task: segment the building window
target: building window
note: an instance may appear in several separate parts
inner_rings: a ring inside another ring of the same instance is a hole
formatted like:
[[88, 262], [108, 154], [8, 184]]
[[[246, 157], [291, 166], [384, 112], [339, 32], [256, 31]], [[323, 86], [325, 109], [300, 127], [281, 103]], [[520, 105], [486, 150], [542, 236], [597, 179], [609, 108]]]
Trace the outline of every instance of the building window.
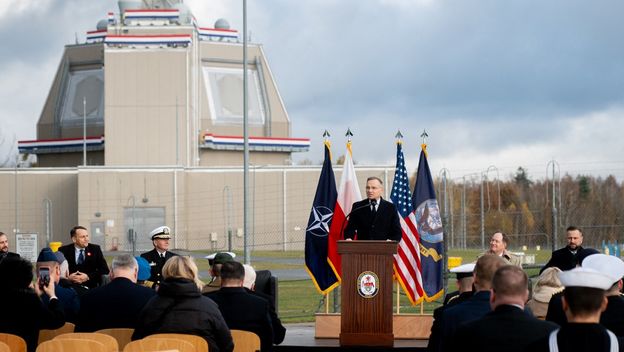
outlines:
[[[64, 125], [82, 124], [83, 118], [84, 114], [89, 123], [103, 123], [104, 108], [103, 104], [104, 96], [104, 74], [103, 69], [96, 69], [94, 70], [86, 70], [69, 72], [61, 112], [61, 123]], [[86, 100], [86, 110], [83, 104], [83, 100]]]
[[[205, 86], [207, 91], [211, 115], [212, 120], [216, 123], [233, 124], [243, 124], [243, 70], [233, 68], [203, 67], [203, 73]], [[265, 116], [264, 107], [262, 103], [262, 99], [263, 93], [260, 86], [257, 71], [253, 69], [248, 69], [248, 120], [250, 124], [255, 124], [259, 125], [264, 124]]]

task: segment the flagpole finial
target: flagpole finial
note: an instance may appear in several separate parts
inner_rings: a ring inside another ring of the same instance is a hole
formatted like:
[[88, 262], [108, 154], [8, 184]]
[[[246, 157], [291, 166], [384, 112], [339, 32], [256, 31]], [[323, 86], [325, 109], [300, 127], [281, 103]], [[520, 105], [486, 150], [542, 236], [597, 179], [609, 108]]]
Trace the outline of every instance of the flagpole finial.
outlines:
[[350, 141], [352, 136], [353, 136], [353, 134], [350, 129], [349, 127], [345, 135], [347, 137], [348, 141]]
[[326, 140], [331, 136], [329, 132], [326, 130], [325, 130], [322, 136], [326, 139], [324, 140]]
[[426, 145], [426, 139], [428, 136], [427, 132], [425, 131], [427, 130], [423, 130], [423, 132], [420, 136], [422, 139], [422, 144], [425, 145]]
[[400, 130], [397, 130], [397, 133], [395, 135], [397, 145], [398, 144], [402, 144], [403, 135], [402, 134]]

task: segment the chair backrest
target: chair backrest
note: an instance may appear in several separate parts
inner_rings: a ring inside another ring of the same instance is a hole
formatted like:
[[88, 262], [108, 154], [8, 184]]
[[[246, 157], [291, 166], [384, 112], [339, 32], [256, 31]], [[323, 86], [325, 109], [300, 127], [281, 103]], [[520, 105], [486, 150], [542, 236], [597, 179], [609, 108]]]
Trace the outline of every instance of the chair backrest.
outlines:
[[78, 333], [70, 333], [62, 334], [57, 336], [52, 340], [65, 339], [75, 339], [90, 340], [97, 341], [101, 343], [105, 346], [107, 352], [118, 352], [119, 350], [118, 344], [116, 339], [112, 336], [95, 332], [90, 332]]
[[164, 333], [160, 334], [155, 334], [145, 337], [145, 339], [158, 338], [167, 338], [180, 339], [189, 342], [194, 346], [196, 352], [208, 352], [209, 348], [208, 349], [208, 344], [206, 340], [200, 336], [187, 334], [169, 333]]
[[86, 351], [91, 352], [106, 352], [108, 351], [104, 345], [100, 342], [94, 340], [74, 339], [53, 339], [42, 343], [37, 347], [36, 352], [82, 352]]
[[180, 352], [195, 352], [196, 350], [194, 346], [189, 342], [181, 339], [165, 338], [144, 338], [144, 339], [133, 341], [127, 344], [122, 352], [148, 352], [165, 351], [176, 350]]
[[0, 352], [11, 352], [11, 350], [9, 346], [5, 343], [4, 342], [0, 342]]
[[257, 270], [256, 273], [256, 278], [254, 286], [254, 291], [261, 292], [271, 297], [272, 303], [276, 308], [276, 312], [278, 312], [278, 304], [277, 306], [278, 298], [278, 287], [277, 278], [272, 275], [271, 271], [267, 270]]
[[122, 351], [127, 344], [131, 342], [131, 338], [134, 331], [134, 329], [130, 328], [111, 328], [107, 329], [102, 329], [95, 332], [105, 334], [111, 336], [117, 340], [119, 350]]
[[51, 340], [55, 337], [61, 334], [74, 332], [75, 326], [75, 324], [68, 322], [66, 322], [63, 326], [57, 329], [42, 329], [39, 333], [38, 344], [40, 344], [45, 341]]
[[5, 333], [0, 333], [0, 342], [7, 344], [11, 352], [27, 352], [27, 345], [25, 341], [22, 337], [16, 335]]
[[251, 352], [260, 351], [261, 345], [259, 336], [257, 334], [247, 331], [232, 329], [231, 333], [234, 344], [234, 352]]

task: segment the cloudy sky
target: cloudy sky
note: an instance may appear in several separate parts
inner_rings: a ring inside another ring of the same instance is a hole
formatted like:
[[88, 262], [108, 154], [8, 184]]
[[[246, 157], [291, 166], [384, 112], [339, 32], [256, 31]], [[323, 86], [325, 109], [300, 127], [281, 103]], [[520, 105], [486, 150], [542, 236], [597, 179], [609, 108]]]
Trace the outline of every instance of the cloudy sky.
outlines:
[[[555, 158], [563, 173], [603, 175], [613, 174], [624, 181], [624, 47], [622, 43], [624, 2], [616, 0], [591, 2], [575, 0], [529, 1], [474, 0], [470, 1], [431, 0], [248, 0], [248, 23], [252, 41], [262, 43], [293, 124], [293, 136], [312, 138], [311, 152], [297, 155], [295, 160], [309, 159], [318, 163], [322, 158], [322, 130], [331, 131], [335, 155], [344, 153], [344, 132], [350, 127], [354, 134], [354, 157], [359, 165], [393, 165], [395, 156], [394, 135], [398, 128], [403, 132], [408, 169], [416, 169], [421, 131], [427, 129], [430, 163], [434, 175], [445, 166], [454, 178], [484, 171], [493, 164], [503, 178], [520, 166], [527, 168], [532, 178], [544, 178], [548, 161]], [[36, 137], [35, 126], [65, 45], [79, 39], [111, 10], [118, 12], [116, 1], [44, 0], [1, 0], [0, 5], [0, 95], [0, 145]], [[222, 0], [191, 0], [186, 2], [202, 26], [211, 26], [217, 18], [227, 18], [234, 28], [242, 30], [242, 1]]]

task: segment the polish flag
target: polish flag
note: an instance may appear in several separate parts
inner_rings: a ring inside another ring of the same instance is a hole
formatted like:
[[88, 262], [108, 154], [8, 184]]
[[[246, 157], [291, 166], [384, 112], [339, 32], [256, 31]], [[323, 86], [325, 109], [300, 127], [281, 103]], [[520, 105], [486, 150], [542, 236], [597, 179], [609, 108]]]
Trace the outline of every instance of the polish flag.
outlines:
[[332, 222], [330, 228], [328, 243], [328, 261], [338, 279], [341, 280], [341, 257], [337, 251], [337, 241], [342, 240], [344, 228], [348, 225], [344, 218], [351, 212], [353, 203], [362, 200], [361, 194], [357, 180], [353, 163], [351, 145], [351, 141], [348, 141], [340, 184]]

